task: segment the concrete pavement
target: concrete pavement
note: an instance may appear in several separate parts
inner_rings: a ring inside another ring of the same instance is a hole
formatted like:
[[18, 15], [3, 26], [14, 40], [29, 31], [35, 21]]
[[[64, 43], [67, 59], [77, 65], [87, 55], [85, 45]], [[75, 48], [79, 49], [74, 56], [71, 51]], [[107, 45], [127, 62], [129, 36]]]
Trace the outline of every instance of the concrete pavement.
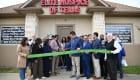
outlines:
[[[65, 70], [61, 70], [59, 75], [56, 76], [52, 76], [48, 78], [42, 79], [40, 80], [75, 80], [75, 78], [69, 78], [69, 77], [71, 74], [71, 72], [66, 72]], [[19, 74], [17, 73], [0, 73], [0, 80], [19, 80]], [[125, 74], [124, 77], [125, 78], [121, 80], [140, 80], [140, 73], [139, 75], [133, 74]], [[92, 78], [88, 79], [84, 78], [80, 78], [80, 80], [94, 80]], [[118, 80], [120, 80], [119, 77]], [[99, 79], [102, 80], [104, 79]]]

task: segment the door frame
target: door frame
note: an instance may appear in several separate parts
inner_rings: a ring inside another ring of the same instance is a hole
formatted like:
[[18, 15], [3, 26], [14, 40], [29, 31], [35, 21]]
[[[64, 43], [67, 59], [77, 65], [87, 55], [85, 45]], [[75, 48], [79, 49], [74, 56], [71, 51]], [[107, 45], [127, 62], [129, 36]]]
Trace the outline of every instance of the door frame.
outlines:
[[62, 27], [64, 26], [69, 27], [69, 26], [73, 27], [73, 31], [75, 31], [75, 24], [55, 24], [55, 33], [58, 34], [58, 30], [57, 32], [59, 26], [63, 26]]

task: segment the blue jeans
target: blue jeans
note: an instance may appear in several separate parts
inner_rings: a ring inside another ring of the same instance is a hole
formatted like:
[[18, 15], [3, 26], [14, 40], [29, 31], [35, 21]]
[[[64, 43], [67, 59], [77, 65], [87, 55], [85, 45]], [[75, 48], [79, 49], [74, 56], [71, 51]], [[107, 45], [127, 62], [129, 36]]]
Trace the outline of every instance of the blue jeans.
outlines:
[[26, 67], [24, 68], [19, 68], [19, 72], [20, 80], [24, 80], [25, 79], [25, 75], [26, 69], [28, 65], [28, 60], [26, 60]]
[[118, 62], [117, 67], [118, 71], [120, 71], [120, 78], [123, 78], [123, 70], [122, 65], [121, 61], [122, 63], [122, 58], [118, 58]]
[[20, 80], [24, 80], [25, 78], [25, 72], [26, 68], [19, 68], [19, 72]]
[[70, 55], [65, 55], [66, 66], [66, 70], [69, 71], [70, 71], [72, 66], [71, 59], [69, 56]]

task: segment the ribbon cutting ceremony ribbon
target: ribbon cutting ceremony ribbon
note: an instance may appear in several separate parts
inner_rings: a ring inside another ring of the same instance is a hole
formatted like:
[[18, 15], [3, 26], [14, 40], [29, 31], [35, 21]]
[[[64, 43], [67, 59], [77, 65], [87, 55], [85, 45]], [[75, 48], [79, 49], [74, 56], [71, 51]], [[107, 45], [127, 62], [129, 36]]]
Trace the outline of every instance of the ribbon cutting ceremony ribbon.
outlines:
[[31, 54], [26, 57], [29, 58], [37, 58], [51, 56], [56, 56], [70, 54], [83, 53], [88, 52], [89, 53], [93, 52], [105, 54], [106, 52], [106, 54], [110, 54], [111, 52], [111, 51], [104, 49], [100, 50], [102, 49], [85, 49], [81, 50], [72, 50], [68, 51], [54, 52], [45, 53], [35, 54]]

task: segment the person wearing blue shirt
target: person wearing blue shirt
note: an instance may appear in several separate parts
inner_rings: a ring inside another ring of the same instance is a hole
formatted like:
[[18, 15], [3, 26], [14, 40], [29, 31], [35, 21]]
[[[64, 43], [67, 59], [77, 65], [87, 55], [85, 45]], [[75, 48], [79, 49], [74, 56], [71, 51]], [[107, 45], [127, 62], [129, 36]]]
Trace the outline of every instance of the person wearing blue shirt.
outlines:
[[[52, 57], [44, 57], [43, 60], [43, 65], [44, 63], [43, 69], [44, 75], [45, 77], [49, 77], [50, 76], [49, 72], [51, 69], [51, 61]], [[52, 50], [50, 46], [49, 45], [49, 40], [48, 39], [44, 41], [43, 52], [46, 53], [52, 52]]]
[[[99, 61], [99, 56], [100, 58], [99, 53], [94, 52], [92, 57], [93, 61], [94, 70], [95, 76], [94, 74], [94, 79], [99, 79], [101, 76], [100, 66]], [[98, 38], [98, 34], [99, 33], [95, 32], [93, 34], [93, 39], [94, 39], [92, 43], [92, 48], [95, 49], [101, 49], [101, 45], [102, 47], [101, 42]]]
[[126, 55], [125, 50], [121, 42], [118, 43], [121, 45], [122, 49], [120, 52], [119, 54], [118, 52], [118, 62], [117, 67], [120, 72], [120, 79], [124, 78], [123, 77], [123, 71], [122, 64], [122, 60]]
[[[66, 66], [66, 71], [71, 71], [71, 59], [69, 55], [70, 54], [66, 55], [65, 54]], [[65, 45], [65, 50], [68, 51], [70, 50], [70, 43], [71, 45], [70, 41], [71, 39], [69, 35], [66, 40], [67, 41]]]
[[[79, 80], [80, 76], [80, 54], [78, 53], [70, 55], [73, 57], [71, 57], [72, 59], [72, 75], [70, 77], [72, 78], [76, 76], [76, 80]], [[78, 50], [82, 49], [82, 45], [83, 47], [82, 42], [82, 41], [80, 37], [77, 37], [75, 32], [73, 31], [71, 31], [70, 34], [70, 36], [72, 40], [71, 41], [71, 45], [70, 49], [73, 50]]]
[[[82, 67], [84, 75], [83, 76], [87, 78], [88, 79], [89, 79], [91, 74], [90, 71], [90, 53], [86, 52], [84, 53], [82, 53]], [[83, 38], [83, 42], [84, 40], [83, 45], [83, 49], [91, 49], [92, 47], [91, 43], [88, 41], [88, 36], [86, 34]]]

